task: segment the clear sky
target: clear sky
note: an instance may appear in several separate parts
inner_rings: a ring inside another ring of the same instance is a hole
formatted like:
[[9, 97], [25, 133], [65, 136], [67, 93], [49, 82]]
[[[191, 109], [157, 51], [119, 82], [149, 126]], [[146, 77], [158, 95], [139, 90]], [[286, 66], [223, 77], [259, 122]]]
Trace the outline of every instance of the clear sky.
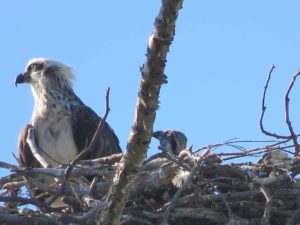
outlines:
[[[168, 59], [166, 71], [169, 83], [162, 87], [160, 97], [161, 104], [155, 123], [155, 130], [174, 128], [182, 131], [187, 135], [189, 144], [193, 144], [195, 148], [210, 144], [218, 143], [237, 137], [243, 140], [271, 140], [259, 131], [259, 118], [261, 110], [261, 98], [268, 71], [273, 63], [276, 67], [267, 98], [268, 110], [266, 116], [266, 127], [278, 133], [287, 134], [284, 119], [284, 95], [292, 75], [299, 67], [300, 41], [299, 14], [300, 2], [295, 0], [287, 1], [200, 1], [185, 1], [178, 19], [175, 38]], [[62, 61], [72, 66], [77, 77], [74, 87], [77, 95], [100, 115], [104, 113], [104, 95], [106, 87], [111, 86], [111, 110], [108, 121], [118, 136], [124, 150], [134, 118], [134, 111], [140, 79], [139, 68], [145, 60], [147, 42], [152, 30], [155, 17], [159, 11], [160, 1], [143, 1], [139, 0], [125, 1], [79, 1], [61, 0], [43, 1], [32, 0], [20, 1], [13, 0], [0, 2], [0, 25], [1, 29], [0, 42], [1, 59], [0, 64], [1, 71], [0, 80], [1, 123], [0, 138], [1, 160], [14, 163], [12, 153], [17, 153], [17, 138], [22, 127], [30, 121], [33, 104], [33, 99], [28, 85], [14, 86], [14, 79], [24, 68], [28, 60], [34, 57], [46, 57]], [[298, 134], [300, 129], [300, 110], [299, 83], [292, 92], [292, 122]], [[153, 140], [150, 147], [150, 154], [157, 152], [157, 141]], [[0, 169], [0, 175], [5, 171]]]

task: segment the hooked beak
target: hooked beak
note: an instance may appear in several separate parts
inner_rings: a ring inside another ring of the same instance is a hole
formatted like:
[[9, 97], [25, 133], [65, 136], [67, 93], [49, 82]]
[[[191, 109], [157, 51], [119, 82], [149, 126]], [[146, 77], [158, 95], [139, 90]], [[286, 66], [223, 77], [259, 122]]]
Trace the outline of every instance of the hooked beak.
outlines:
[[162, 136], [160, 135], [163, 135], [164, 132], [162, 131], [155, 131], [157, 132], [153, 132], [152, 136], [157, 139], [158, 139]]
[[15, 85], [17, 88], [17, 84], [28, 83], [30, 78], [29, 74], [27, 73], [22, 73], [18, 75], [15, 80]]

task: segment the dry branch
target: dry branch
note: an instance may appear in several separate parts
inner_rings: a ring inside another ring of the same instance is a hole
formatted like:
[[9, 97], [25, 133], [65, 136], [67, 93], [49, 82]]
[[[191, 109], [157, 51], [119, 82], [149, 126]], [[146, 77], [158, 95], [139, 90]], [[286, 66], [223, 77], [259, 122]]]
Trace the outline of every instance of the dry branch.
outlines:
[[210, 150], [207, 150], [202, 156], [197, 159], [195, 164], [192, 170], [187, 178], [184, 182], [183, 184], [176, 193], [172, 199], [164, 214], [163, 219], [163, 225], [169, 225], [168, 219], [169, 220], [170, 211], [174, 209], [179, 198], [182, 194], [188, 187], [192, 181], [193, 177], [194, 177], [196, 172], [198, 172], [199, 168], [204, 164], [203, 160], [207, 157], [210, 152]]
[[295, 148], [294, 156], [298, 156], [300, 151], [299, 146], [297, 139], [297, 135], [296, 135], [292, 126], [291, 119], [290, 121], [289, 104], [290, 100], [289, 95], [292, 89], [297, 78], [300, 74], [300, 73], [299, 69], [294, 76], [293, 75], [292, 80], [288, 88], [285, 96], [285, 100], [286, 122], [291, 135], [291, 137], [293, 141]]
[[28, 131], [28, 135], [26, 141], [30, 147], [30, 151], [31, 150], [34, 157], [36, 158], [43, 168], [48, 168], [51, 166], [48, 163], [40, 153], [38, 148], [35, 143], [34, 128], [29, 128]]
[[147, 59], [141, 69], [142, 77], [136, 108], [134, 124], [127, 144], [127, 150], [122, 158], [108, 195], [107, 204], [101, 216], [101, 224], [106, 225], [113, 225], [119, 223], [120, 217], [128, 196], [128, 190], [136, 177], [142, 164], [151, 139], [152, 131], [158, 105], [158, 99], [161, 85], [166, 82], [166, 77], [164, 73], [166, 58], [170, 46], [175, 34], [175, 24], [178, 14], [178, 12], [182, 5], [183, 0], [163, 0], [159, 14], [155, 21], [154, 30], [149, 39], [149, 42], [147, 48]]
[[101, 133], [101, 131], [104, 126], [107, 117], [110, 110], [109, 103], [109, 97], [110, 89], [109, 87], [106, 91], [106, 107], [105, 112], [103, 117], [99, 122], [99, 123], [92, 139], [88, 146], [81, 151], [74, 160], [72, 160], [64, 172], [64, 178], [62, 179], [62, 183], [60, 187], [59, 191], [48, 200], [47, 201], [47, 205], [51, 205], [54, 201], [55, 202], [58, 197], [63, 193], [65, 188], [66, 188], [69, 177], [75, 165], [85, 156], [90, 152], [94, 150], [96, 142], [96, 140], [98, 140]]
[[268, 76], [265, 87], [264, 88], [263, 96], [262, 101], [262, 111], [260, 119], [260, 128], [261, 130], [265, 135], [281, 139], [290, 139], [290, 136], [279, 135], [275, 133], [272, 133], [264, 129], [263, 121], [266, 109], [267, 108], [265, 104], [265, 100], [267, 91], [272, 74], [274, 69], [277, 68], [273, 64], [268, 74]]
[[266, 186], [262, 186], [261, 190], [266, 199], [266, 205], [263, 217], [261, 223], [261, 225], [269, 225], [270, 223], [271, 212], [272, 202], [272, 198], [270, 194], [270, 192]]
[[298, 76], [300, 75], [300, 70], [299, 70], [292, 76], [292, 80], [286, 92], [285, 97], [285, 121], [290, 132], [290, 136], [279, 135], [275, 133], [272, 133], [264, 129], [263, 121], [266, 109], [265, 102], [266, 95], [269, 84], [273, 71], [275, 67], [276, 66], [272, 65], [271, 69], [270, 69], [264, 90], [262, 100], [262, 110], [260, 120], [260, 128], [261, 130], [265, 135], [274, 137], [278, 139], [284, 139], [288, 141], [292, 139], [294, 148], [294, 156], [298, 156], [300, 151], [300, 147], [297, 139], [299, 135], [296, 134], [292, 125], [292, 123], [290, 117], [290, 98], [289, 96], [292, 89]]

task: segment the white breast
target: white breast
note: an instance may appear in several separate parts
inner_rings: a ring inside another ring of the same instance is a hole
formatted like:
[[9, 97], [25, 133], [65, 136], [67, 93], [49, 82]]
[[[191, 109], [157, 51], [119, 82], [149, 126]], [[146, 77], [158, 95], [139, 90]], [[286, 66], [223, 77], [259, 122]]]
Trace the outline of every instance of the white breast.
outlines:
[[56, 116], [56, 119], [54, 118], [46, 120], [40, 119], [36, 120], [34, 126], [36, 129], [36, 133], [38, 140], [38, 145], [44, 157], [49, 164], [54, 167], [59, 165], [64, 164], [72, 160], [76, 157], [77, 153], [77, 149], [74, 141], [72, 128], [70, 120], [68, 117], [63, 117], [59, 119]]

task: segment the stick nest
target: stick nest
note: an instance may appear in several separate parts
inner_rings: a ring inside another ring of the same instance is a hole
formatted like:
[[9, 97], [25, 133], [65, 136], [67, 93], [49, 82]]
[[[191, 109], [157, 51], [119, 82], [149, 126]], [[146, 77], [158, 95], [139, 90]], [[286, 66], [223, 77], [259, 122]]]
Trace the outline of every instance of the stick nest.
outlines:
[[[176, 225], [215, 224], [298, 224], [300, 213], [300, 185], [297, 176], [300, 171], [300, 161], [298, 157], [294, 157], [287, 153], [275, 144], [262, 148], [258, 148], [235, 153], [223, 153], [217, 154], [212, 151], [218, 145], [205, 147], [194, 152], [188, 149], [181, 151], [179, 155], [170, 157], [163, 154], [158, 154], [145, 161], [137, 178], [130, 189], [129, 197], [121, 218], [121, 224], [172, 224]], [[2, 193], [1, 200], [6, 204], [0, 208], [0, 221], [10, 224], [26, 224], [22, 222], [34, 219], [46, 222], [40, 224], [67, 224], [71, 222], [75, 224], [93, 224], [101, 214], [110, 185], [122, 154], [118, 154], [99, 159], [80, 161], [72, 170], [67, 181], [63, 180], [66, 167], [56, 168], [22, 168], [1, 162], [2, 167], [8, 168], [13, 172], [8, 176], [1, 178]], [[59, 199], [65, 203], [57, 208], [47, 204], [47, 200], [60, 191], [62, 183], [66, 183], [66, 187], [59, 195]], [[56, 182], [50, 186], [44, 186], [36, 179], [37, 174], [44, 174], [55, 178]], [[250, 155], [261, 157], [257, 163], [244, 162], [238, 163], [227, 163], [228, 159], [239, 157], [241, 162]], [[24, 191], [20, 191], [21, 186], [27, 186], [30, 182], [31, 192], [37, 189], [44, 192], [38, 197], [32, 197], [29, 193], [25, 196]], [[77, 177], [83, 178], [80, 184], [71, 181]], [[37, 206], [29, 208], [28, 204]]]

